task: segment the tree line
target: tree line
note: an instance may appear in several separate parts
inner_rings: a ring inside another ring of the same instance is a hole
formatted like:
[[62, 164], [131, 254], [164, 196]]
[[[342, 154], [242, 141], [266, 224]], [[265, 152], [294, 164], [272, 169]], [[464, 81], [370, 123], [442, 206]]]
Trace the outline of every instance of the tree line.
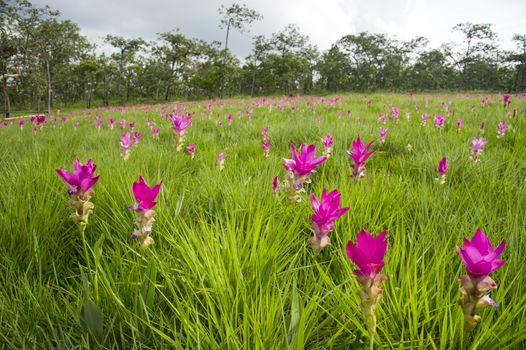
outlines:
[[219, 26], [226, 31], [225, 43], [211, 42], [184, 36], [179, 30], [159, 33], [155, 40], [149, 42], [141, 38], [126, 38], [109, 34], [103, 40], [114, 48], [113, 54], [96, 54], [94, 44], [80, 34], [80, 27], [70, 20], [62, 19], [59, 12], [48, 7], [38, 8], [26, 0], [0, 0], [0, 76], [2, 83], [2, 98], [5, 116], [9, 116], [11, 108], [51, 112], [53, 107], [82, 103], [86, 106], [120, 104], [145, 101], [149, 102], [245, 95], [253, 96], [279, 94], [293, 95], [331, 93], [341, 91], [403, 91], [470, 90], [526, 91], [526, 35], [516, 34], [513, 38], [517, 45], [516, 51], [501, 50], [491, 24], [460, 23], [451, 29], [464, 35], [462, 43], [447, 43], [437, 48], [430, 48], [427, 38], [417, 37], [408, 41], [397, 40], [386, 35], [365, 32], [343, 36], [322, 53], [297, 26], [292, 24], [269, 36], [257, 35], [252, 37], [251, 54], [242, 61], [227, 48], [230, 30], [247, 31], [251, 23], [263, 19], [260, 14], [244, 5], [236, 4], [219, 7], [220, 21]]

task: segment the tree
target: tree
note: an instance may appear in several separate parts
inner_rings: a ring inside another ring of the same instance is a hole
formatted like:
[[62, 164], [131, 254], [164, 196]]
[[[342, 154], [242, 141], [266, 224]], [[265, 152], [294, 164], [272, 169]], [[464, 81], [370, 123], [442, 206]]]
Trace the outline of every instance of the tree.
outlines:
[[471, 77], [476, 78], [476, 74], [481, 74], [480, 69], [476, 69], [471, 76], [468, 74], [470, 65], [475, 65], [479, 67], [472, 67], [475, 68], [479, 68], [482, 62], [490, 53], [494, 52], [496, 48], [495, 41], [497, 37], [495, 33], [493, 32], [491, 24], [473, 24], [469, 22], [464, 23], [460, 23], [454, 26], [452, 30], [461, 32], [465, 37], [465, 49], [456, 55], [458, 58], [455, 63], [459, 68], [461, 75], [461, 89], [477, 87], [472, 84], [467, 85], [467, 82]]
[[[117, 91], [118, 96], [122, 101], [123, 97], [122, 93], [123, 79], [128, 64], [132, 63], [135, 58], [136, 53], [145, 45], [145, 41], [141, 38], [131, 39], [126, 39], [122, 37], [118, 36], [110, 35], [105, 36], [105, 41], [120, 51], [116, 52], [118, 53], [112, 54], [112, 58], [117, 62], [119, 70], [118, 72]], [[126, 96], [126, 100], [129, 98]]]
[[225, 50], [228, 49], [228, 41], [230, 29], [232, 28], [236, 29], [241, 32], [245, 31], [247, 26], [248, 26], [253, 22], [259, 20], [263, 18], [258, 12], [249, 8], [244, 4], [233, 3], [230, 7], [226, 8], [223, 4], [219, 9], [219, 13], [222, 17], [220, 24], [220, 29], [226, 29]]

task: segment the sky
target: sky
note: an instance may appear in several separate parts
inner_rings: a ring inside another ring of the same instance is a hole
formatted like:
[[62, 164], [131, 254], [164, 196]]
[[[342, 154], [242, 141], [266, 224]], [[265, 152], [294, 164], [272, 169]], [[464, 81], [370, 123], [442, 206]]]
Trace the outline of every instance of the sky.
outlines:
[[424, 36], [430, 40], [429, 47], [436, 48], [447, 42], [462, 43], [462, 36], [450, 29], [456, 24], [461, 22], [492, 23], [494, 31], [498, 34], [500, 48], [511, 50], [516, 48], [512, 38], [515, 33], [526, 34], [526, 0], [487, 0], [483, 1], [461, 0], [272, 0], [258, 1], [254, 0], [236, 1], [202, 0], [187, 1], [179, 0], [32, 0], [33, 5], [40, 7], [46, 5], [60, 11], [63, 19], [70, 19], [78, 24], [82, 32], [90, 41], [99, 44], [98, 52], [111, 52], [111, 48], [101, 40], [106, 34], [119, 35], [127, 38], [142, 37], [148, 41], [156, 39], [158, 33], [179, 29], [181, 33], [190, 38], [224, 42], [226, 32], [219, 28], [220, 18], [218, 8], [223, 4], [228, 6], [234, 2], [244, 4], [260, 13], [264, 19], [252, 24], [248, 33], [231, 32], [229, 38], [229, 49], [241, 59], [249, 55], [251, 50], [251, 36], [264, 35], [268, 37], [273, 33], [280, 31], [288, 24], [297, 24], [304, 35], [323, 52], [342, 36], [367, 31], [371, 33], [383, 33], [400, 40], [409, 40], [418, 36]]

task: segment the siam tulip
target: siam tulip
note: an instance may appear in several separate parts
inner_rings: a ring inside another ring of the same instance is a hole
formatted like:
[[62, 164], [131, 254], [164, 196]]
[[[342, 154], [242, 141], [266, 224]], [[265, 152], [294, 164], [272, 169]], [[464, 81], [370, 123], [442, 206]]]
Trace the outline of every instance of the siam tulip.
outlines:
[[279, 180], [278, 176], [275, 176], [273, 179], [273, 190], [275, 195], [277, 196], [279, 191]]
[[267, 140], [268, 132], [268, 131], [265, 127], [263, 130], [262, 128], [262, 134], [261, 132], [263, 140]]
[[119, 127], [122, 129], [124, 129], [126, 127], [126, 123], [127, 123], [125, 119], [121, 119], [119, 123]]
[[229, 125], [231, 125], [233, 121], [233, 115], [231, 114], [229, 114], [227, 118]]
[[488, 275], [504, 265], [505, 260], [498, 259], [505, 247], [506, 243], [504, 240], [500, 243], [498, 247], [494, 248], [486, 235], [478, 228], [471, 241], [464, 238], [464, 248], [456, 247], [462, 261], [466, 268], [467, 274], [460, 277], [459, 282], [464, 286], [460, 288], [461, 298], [459, 304], [463, 310], [466, 330], [470, 331], [474, 329], [482, 318], [478, 314], [479, 310], [489, 306], [499, 306], [489, 296], [489, 290], [497, 288], [497, 283]]
[[192, 160], [193, 158], [194, 160], [196, 146], [195, 144], [189, 144], [187, 147], [187, 151], [190, 155]]
[[321, 122], [321, 116], [319, 115], [317, 115], [315, 119], [317, 124], [319, 125]]
[[22, 131], [23, 129], [25, 124], [25, 120], [24, 119], [20, 119], [18, 123], [19, 126]]
[[133, 134], [133, 138], [136, 144], [137, 143], [138, 143], [140, 139], [141, 136], [139, 132], [134, 132]]
[[511, 103], [510, 96], [508, 95], [503, 95], [503, 105], [506, 109], [507, 106], [508, 108]]
[[475, 163], [481, 160], [479, 158], [482, 153], [485, 145], [487, 144], [487, 140], [482, 137], [478, 138], [473, 138], [472, 141], [472, 146], [470, 159]]
[[173, 124], [171, 127], [174, 132], [175, 140], [174, 146], [176, 147], [176, 151], [178, 152], [182, 150], [184, 142], [184, 136], [186, 132], [186, 128], [192, 124], [191, 115], [189, 115], [186, 117], [183, 115], [178, 114], [174, 115], [169, 115], [170, 119], [171, 119]]
[[422, 114], [421, 117], [422, 123], [421, 121], [421, 126], [425, 126], [426, 125], [429, 118], [429, 115], [427, 114]]
[[101, 119], [97, 119], [96, 122], [96, 126], [98, 130], [99, 132], [100, 130], [102, 125], [102, 121]]
[[378, 120], [379, 121], [383, 123], [385, 125], [387, 121], [387, 114], [379, 114], [377, 118]]
[[462, 124], [463, 126], [463, 121], [462, 119], [458, 119], [456, 123], [457, 127], [456, 130], [458, 134], [461, 130]]
[[485, 122], [482, 122], [480, 128], [481, 134], [484, 135], [485, 131], [485, 126], [486, 128]]
[[326, 188], [324, 188], [319, 202], [314, 193], [311, 197], [311, 203], [315, 213], [311, 218], [313, 225], [314, 235], [308, 240], [314, 250], [315, 254], [319, 254], [324, 247], [330, 244], [330, 240], [328, 234], [334, 230], [334, 221], [340, 217], [348, 211], [350, 207], [340, 208], [340, 198], [341, 194], [336, 189], [327, 194]]
[[393, 106], [391, 109], [391, 114], [393, 117], [395, 121], [395, 122], [399, 122], [399, 118], [400, 110], [396, 107]]
[[507, 123], [504, 121], [500, 121], [498, 125], [497, 138], [501, 138], [504, 137], [507, 130]]
[[128, 122], [130, 123], [128, 124], [131, 131], [133, 131], [135, 126], [135, 122], [131, 121], [132, 122]]
[[448, 165], [446, 157], [442, 157], [438, 164], [438, 169], [439, 177], [435, 180], [441, 185], [445, 184], [446, 180], [446, 174], [448, 169]]
[[371, 155], [377, 151], [377, 149], [367, 152], [372, 145], [373, 141], [364, 146], [359, 135], [357, 140], [353, 141], [352, 145], [353, 147], [353, 151], [347, 151], [348, 155], [352, 158], [353, 162], [351, 165], [354, 170], [351, 176], [356, 180], [354, 181], [359, 181], [363, 177], [365, 177], [365, 162]]
[[298, 155], [295, 145], [291, 145], [292, 153], [292, 159], [288, 159], [284, 158], [284, 167], [287, 172], [286, 178], [287, 182], [285, 188], [289, 200], [301, 201], [301, 193], [305, 192], [304, 185], [311, 182], [309, 175], [315, 171], [316, 167], [325, 161], [328, 157], [316, 157], [316, 147], [314, 144], [308, 145], [302, 144], [300, 147], [300, 154]]
[[152, 230], [152, 226], [155, 220], [155, 213], [152, 209], [156, 204], [155, 200], [159, 192], [162, 182], [150, 188], [144, 179], [141, 175], [139, 178], [139, 182], [134, 182], [132, 186], [132, 190], [137, 202], [128, 208], [136, 212], [135, 226], [137, 227], [131, 237], [139, 240], [142, 249], [147, 249], [150, 245], [154, 244], [154, 240], [150, 235]]
[[364, 287], [357, 292], [361, 299], [361, 310], [365, 320], [370, 337], [370, 348], [372, 349], [374, 345], [374, 336], [376, 333], [376, 308], [381, 298], [381, 291], [383, 290], [382, 281], [387, 280], [387, 276], [379, 273], [385, 264], [384, 259], [387, 247], [386, 231], [381, 232], [378, 236], [374, 237], [368, 232], [362, 229], [358, 235], [356, 245], [349, 239], [346, 249], [348, 257], [359, 267], [352, 272], [357, 276], [358, 282]]
[[388, 135], [389, 129], [388, 129], [381, 127], [380, 128], [379, 136], [380, 142], [382, 145], [385, 141], [386, 136]]
[[83, 233], [88, 222], [89, 215], [93, 212], [94, 204], [89, 201], [93, 193], [94, 193], [92, 187], [97, 183], [99, 176], [93, 177], [96, 170], [96, 166], [90, 158], [86, 164], [82, 164], [77, 158], [74, 163], [74, 173], [61, 169], [56, 169], [56, 171], [61, 178], [70, 186], [67, 191], [68, 195], [70, 195], [70, 204], [74, 207], [75, 211], [70, 217], [78, 224], [81, 231]]
[[439, 129], [443, 129], [446, 119], [443, 115], [436, 115], [434, 118], [434, 122], [436, 127]]
[[110, 130], [113, 130], [115, 122], [115, 119], [114, 118], [110, 118], [109, 120], [109, 124]]
[[132, 138], [130, 132], [125, 132], [127, 133], [123, 134], [120, 140], [121, 158], [122, 156], [123, 160], [127, 160], [129, 157], [131, 150], [132, 146], [137, 142], [135, 138]]
[[218, 159], [217, 161], [219, 170], [222, 171], [224, 169], [224, 165], [226, 157], [226, 154], [222, 152], [218, 154]]
[[264, 153], [265, 158], [268, 158], [271, 146], [271, 141], [266, 139], [265, 138], [262, 142], [262, 145]]
[[325, 149], [324, 150], [323, 156], [327, 157], [328, 158], [332, 154], [332, 150], [331, 150], [333, 143], [333, 139], [332, 135], [328, 134], [321, 138], [322, 144], [323, 144]]
[[152, 138], [155, 139], [159, 139], [159, 137], [160, 129], [157, 127], [152, 127], [151, 130]]

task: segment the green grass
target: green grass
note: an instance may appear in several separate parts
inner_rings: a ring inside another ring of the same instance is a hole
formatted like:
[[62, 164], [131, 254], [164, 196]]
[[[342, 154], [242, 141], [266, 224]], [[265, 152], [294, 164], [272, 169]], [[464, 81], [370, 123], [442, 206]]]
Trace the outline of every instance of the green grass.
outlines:
[[[378, 311], [377, 347], [446, 349], [463, 348], [497, 349], [526, 347], [526, 155], [525, 97], [513, 95], [511, 108], [518, 108], [518, 116], [508, 119], [498, 96], [491, 96], [494, 103], [490, 108], [480, 108], [480, 96], [459, 94], [410, 96], [404, 95], [372, 95], [369, 107], [362, 95], [343, 96], [335, 105], [324, 104], [314, 97], [290, 103], [299, 107], [293, 113], [285, 100], [267, 100], [264, 106], [253, 108], [251, 121], [243, 113], [255, 100], [216, 101], [210, 113], [206, 102], [180, 104], [179, 109], [196, 112], [185, 140], [198, 145], [194, 161], [185, 152], [175, 153], [168, 121], [160, 118], [162, 106], [129, 107], [123, 111], [98, 109], [104, 118], [134, 120], [142, 137], [126, 163], [119, 157], [120, 128], [98, 130], [87, 121], [95, 118], [95, 111], [78, 111], [80, 125], [75, 132], [69, 119], [61, 129], [48, 126], [34, 136], [30, 124], [22, 131], [14, 124], [0, 130], [0, 348], [98, 348], [97, 340], [108, 348], [137, 349], [177, 348], [228, 349], [363, 349], [369, 341], [359, 307], [358, 283], [351, 271], [355, 268], [345, 253], [344, 245], [364, 228], [375, 234], [385, 229], [389, 240], [384, 271], [389, 276]], [[330, 245], [315, 257], [307, 241], [312, 232], [310, 200], [294, 204], [272, 194], [272, 178], [277, 175], [284, 181], [282, 158], [290, 156], [290, 143], [316, 143], [321, 151], [320, 137], [330, 132], [335, 138], [333, 154], [313, 176], [307, 192], [319, 196], [323, 188], [342, 191], [342, 204], [352, 209], [336, 222]], [[464, 333], [457, 278], [466, 272], [455, 250], [465, 236], [470, 238], [479, 226], [495, 244], [506, 238], [505, 265], [492, 275], [499, 287], [491, 296], [501, 306], [482, 312], [482, 322], [472, 334]], [[96, 207], [86, 231], [91, 271], [87, 267], [81, 237], [70, 216], [66, 186], [55, 172], [56, 168], [72, 169], [74, 159], [94, 159], [99, 177], [92, 200]], [[134, 215], [127, 209], [134, 201], [130, 186], [141, 174], [151, 184], [163, 181], [152, 235], [156, 244], [144, 252], [132, 238]], [[378, 138], [378, 113], [388, 113], [393, 104], [402, 110], [399, 124], [389, 120], [387, 142], [367, 162], [367, 176], [361, 183], [353, 183], [346, 151], [359, 133], [365, 142]], [[471, 138], [480, 135], [480, 122], [485, 121], [488, 142], [479, 164], [469, 162]], [[87, 334], [81, 324], [80, 310], [93, 293], [95, 275], [100, 297], [97, 307], [85, 306], [83, 319], [98, 336]], [[445, 186], [435, 183], [437, 163], [444, 154], [450, 165]], [[444, 131], [433, 128], [432, 117], [445, 111], [439, 103], [452, 101]], [[261, 130], [266, 126], [272, 146], [270, 159], [262, 157]], [[152, 139], [145, 121], [149, 116], [161, 129], [160, 141]], [[511, 128], [503, 139], [496, 139], [497, 123], [507, 119]], [[215, 163], [219, 152], [227, 153], [225, 171], [219, 172]], [[420, 113], [431, 114], [427, 127], [420, 127]], [[461, 133], [454, 131], [457, 117], [465, 120]], [[233, 112], [234, 123], [229, 127], [225, 117]], [[318, 126], [314, 116], [322, 116]], [[344, 110], [339, 120], [337, 110]]]

